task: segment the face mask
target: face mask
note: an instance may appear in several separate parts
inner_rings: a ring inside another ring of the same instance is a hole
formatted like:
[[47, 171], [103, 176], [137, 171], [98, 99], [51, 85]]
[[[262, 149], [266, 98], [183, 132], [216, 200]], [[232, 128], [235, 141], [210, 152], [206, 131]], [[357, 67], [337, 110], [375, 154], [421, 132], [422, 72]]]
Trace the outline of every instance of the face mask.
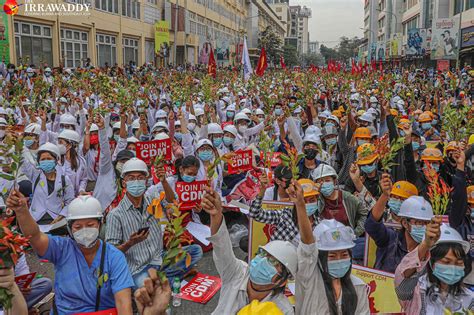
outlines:
[[398, 215], [402, 202], [402, 201], [397, 199], [391, 198], [390, 198], [388, 202], [388, 206], [392, 213]]
[[281, 116], [283, 114], [283, 110], [280, 108], [276, 108], [275, 111], [275, 115], [277, 116]]
[[403, 130], [399, 130], [399, 134], [402, 138], [403, 137], [405, 136], [405, 132]]
[[250, 266], [250, 279], [254, 284], [261, 285], [268, 285], [273, 283], [272, 281], [273, 277], [277, 274], [276, 268], [269, 263], [266, 257], [262, 257], [258, 255], [251, 261]]
[[228, 111], [227, 110], [226, 115], [228, 118], [233, 118], [235, 113], [232, 111]]
[[65, 105], [60, 105], [60, 110], [63, 111], [65, 110]]
[[346, 258], [348, 259], [332, 260], [333, 261], [328, 260], [327, 265], [328, 263], [328, 271], [330, 275], [334, 278], [342, 278], [349, 270], [351, 266], [351, 262], [350, 258]]
[[82, 228], [82, 229], [73, 233], [73, 237], [76, 242], [83, 247], [88, 248], [90, 248], [94, 246], [98, 238], [99, 234], [99, 229], [97, 228], [89, 228], [85, 227], [87, 228]]
[[119, 135], [113, 135], [113, 138], [115, 142], [118, 142], [119, 140]]
[[314, 160], [316, 158], [317, 152], [315, 149], [305, 149], [304, 152], [306, 159], [310, 160]]
[[411, 228], [410, 234], [414, 241], [418, 243], [419, 244], [421, 243], [424, 237], [426, 231], [426, 227], [424, 226], [419, 227], [417, 226], [412, 225]]
[[420, 147], [420, 143], [418, 142], [412, 142], [412, 148], [414, 151], [418, 151]]
[[288, 104], [290, 107], [293, 107], [297, 104], [293, 102], [292, 102]]
[[196, 124], [194, 123], [189, 123], [187, 126], [188, 130], [193, 131], [194, 131], [194, 130], [196, 126]]
[[28, 148], [29, 148], [34, 144], [34, 140], [30, 139], [25, 139], [24, 141], [23, 139], [23, 144]]
[[227, 146], [229, 146], [233, 144], [235, 140], [235, 139], [230, 137], [224, 136], [223, 139], [224, 144]]
[[126, 182], [126, 186], [127, 192], [128, 192], [134, 197], [138, 197], [142, 195], [145, 192], [146, 188], [146, 181], [144, 180], [132, 180], [134, 181], [130, 181]]
[[28, 77], [30, 77], [30, 78], [34, 76], [34, 73], [27, 73]]
[[208, 161], [212, 160], [214, 156], [213, 152], [209, 150], [204, 150], [206, 151], [201, 151], [198, 153], [198, 157], [203, 161]]
[[124, 163], [122, 162], [118, 162], [116, 165], [116, 170], [117, 170], [119, 174], [121, 174], [123, 167]]
[[258, 117], [258, 121], [261, 123], [264, 122], [265, 119], [262, 117]]
[[223, 138], [214, 138], [213, 141], [213, 145], [216, 147], [220, 147], [223, 141]]
[[239, 132], [243, 134], [244, 132], [245, 134], [245, 132], [248, 128], [247, 126], [243, 125], [244, 126], [239, 126], [238, 128]]
[[330, 126], [335, 127], [337, 126], [333, 123], [333, 122], [329, 122], [325, 124], [325, 127], [332, 127]]
[[434, 120], [436, 119], [432, 120], [432, 125], [436, 125], [438, 122], [438, 120]]
[[90, 143], [91, 145], [95, 145], [99, 143], [99, 136], [96, 134], [92, 135], [90, 135]]
[[45, 72], [45, 76], [48, 77], [52, 74], [49, 72]]
[[55, 169], [56, 165], [56, 161], [54, 160], [43, 160], [39, 162], [39, 166], [38, 167], [45, 173], [50, 173]]
[[5, 134], [5, 130], [0, 130], [0, 138], [4, 138]]
[[368, 141], [366, 140], [357, 140], [357, 145], [360, 146], [366, 143], [368, 143]]
[[361, 166], [361, 169], [364, 173], [369, 174], [373, 172], [375, 169], [376, 171], [377, 166], [376, 164], [372, 164], [370, 165], [365, 165]]
[[61, 155], [65, 155], [67, 151], [67, 150], [66, 146], [62, 144], [58, 144], [58, 147]]
[[327, 139], [325, 140], [326, 144], [326, 145], [331, 146], [335, 145], [337, 142], [337, 138], [329, 138], [331, 139]]
[[178, 132], [176, 132], [174, 136], [175, 136], [176, 140], [180, 142], [182, 141], [182, 137], [183, 137], [182, 133]]
[[[437, 172], [439, 172], [439, 167], [441, 167], [437, 164], [431, 164], [432, 169]], [[422, 167], [425, 169], [427, 169], [427, 166]]]
[[431, 123], [422, 123], [421, 127], [423, 130], [427, 130], [431, 128]]
[[183, 181], [189, 183], [193, 182], [196, 178], [196, 176], [186, 175], [187, 174], [183, 175], [182, 176]]
[[452, 285], [458, 282], [464, 277], [465, 273], [464, 271], [464, 267], [460, 266], [451, 265], [447, 265], [439, 263], [435, 263], [435, 266], [433, 271], [433, 275], [434, 275], [441, 281], [449, 285]]
[[318, 208], [318, 202], [313, 202], [315, 203], [310, 203], [306, 204], [306, 212], [308, 216], [310, 216], [317, 212]]
[[334, 182], [325, 182], [321, 185], [320, 190], [320, 192], [326, 197], [330, 196], [334, 191], [335, 189]]

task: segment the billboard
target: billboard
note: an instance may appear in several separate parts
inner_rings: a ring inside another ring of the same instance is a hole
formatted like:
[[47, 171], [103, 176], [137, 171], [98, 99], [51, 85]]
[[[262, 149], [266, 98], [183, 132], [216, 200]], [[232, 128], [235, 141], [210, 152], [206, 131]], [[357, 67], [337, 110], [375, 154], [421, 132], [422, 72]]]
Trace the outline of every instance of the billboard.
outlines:
[[423, 49], [425, 53], [430, 53], [431, 49], [432, 30], [433, 29], [430, 28], [426, 29], [420, 29], [420, 35], [423, 40], [422, 45], [422, 49]]
[[408, 30], [407, 38], [406, 53], [407, 56], [419, 56], [424, 55], [423, 44], [423, 39], [421, 33], [421, 29], [415, 28], [414, 29]]
[[168, 57], [169, 53], [168, 54], [169, 48], [169, 22], [167, 21], [157, 21], [154, 26], [155, 30], [155, 54], [157, 54], [161, 56], [162, 57]]
[[394, 35], [393, 33], [390, 42], [390, 56], [392, 57], [401, 55], [401, 50], [402, 46], [401, 44], [402, 38], [402, 34], [400, 33], [395, 33]]
[[461, 48], [464, 48], [469, 47], [474, 45], [474, 26], [470, 26], [470, 27], [462, 29]]
[[376, 59], [378, 61], [385, 61], [385, 60], [386, 42], [377, 42]]
[[433, 24], [432, 32], [431, 51], [431, 59], [435, 60], [442, 59], [456, 59], [458, 53], [459, 27], [459, 17], [453, 18], [440, 19], [436, 20]]

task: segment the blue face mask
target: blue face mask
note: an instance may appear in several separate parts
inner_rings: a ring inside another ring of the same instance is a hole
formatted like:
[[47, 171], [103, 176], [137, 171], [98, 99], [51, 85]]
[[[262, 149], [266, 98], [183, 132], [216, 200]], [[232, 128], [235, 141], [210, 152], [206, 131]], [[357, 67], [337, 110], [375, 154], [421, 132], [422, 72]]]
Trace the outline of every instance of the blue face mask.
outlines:
[[421, 243], [425, 235], [426, 231], [426, 227], [424, 226], [416, 226], [412, 225], [411, 228], [410, 234], [414, 241], [418, 243], [419, 244]]
[[134, 197], [138, 197], [142, 195], [145, 192], [146, 188], [146, 181], [144, 180], [132, 180], [134, 181], [130, 181], [126, 182], [126, 188], [128, 193]]
[[388, 202], [388, 206], [391, 212], [395, 214], [396, 216], [399, 213], [402, 202], [402, 201], [397, 199], [391, 198], [390, 198]]
[[268, 285], [273, 283], [272, 281], [273, 277], [278, 273], [275, 267], [269, 263], [267, 258], [257, 255], [250, 263], [250, 279], [254, 284], [261, 285]]
[[471, 211], [471, 215], [470, 213], [471, 219], [474, 219], [474, 207], [471, 207], [470, 209]]
[[203, 161], [209, 161], [213, 159], [214, 155], [212, 151], [208, 150], [203, 150], [205, 151], [201, 151], [198, 153], [198, 157]]
[[29, 148], [34, 144], [34, 140], [30, 139], [27, 139], [23, 140], [24, 147], [25, 145], [28, 149]]
[[214, 138], [213, 141], [213, 145], [216, 147], [222, 146], [221, 145], [223, 142], [223, 138]]
[[113, 135], [113, 138], [115, 142], [118, 142], [120, 137], [118, 136], [120, 135]]
[[360, 146], [366, 143], [368, 143], [368, 141], [366, 140], [359, 140], [361, 139], [357, 140], [357, 145]]
[[[439, 167], [441, 167], [437, 164], [431, 164], [432, 169], [437, 172], [439, 172]], [[423, 167], [427, 169], [427, 166], [425, 166]]]
[[281, 116], [283, 114], [283, 110], [280, 108], [276, 108], [275, 111], [275, 115], [277, 116]]
[[402, 138], [403, 137], [405, 136], [405, 132], [403, 130], [399, 130], [399, 134]]
[[228, 118], [233, 118], [235, 113], [232, 111], [228, 111], [227, 110], [226, 115]]
[[224, 144], [227, 146], [229, 146], [233, 144], [235, 140], [235, 139], [230, 137], [224, 136], [223, 139]]
[[350, 258], [346, 258], [348, 259], [332, 260], [333, 261], [328, 260], [328, 271], [330, 275], [334, 278], [342, 278], [349, 270], [351, 266], [351, 262]]
[[434, 275], [441, 281], [449, 285], [452, 285], [458, 282], [464, 277], [465, 273], [464, 268], [463, 266], [447, 265], [439, 263], [435, 263], [435, 266], [433, 271], [433, 275]]
[[310, 216], [316, 213], [318, 209], [318, 202], [313, 202], [315, 203], [310, 203], [306, 204], [306, 212], [308, 216]]
[[326, 145], [331, 146], [335, 145], [337, 142], [337, 138], [329, 138], [331, 139], [327, 139], [325, 140], [326, 144]]
[[427, 130], [431, 128], [431, 123], [423, 123], [422, 122], [421, 127], [423, 130]]
[[420, 147], [420, 143], [418, 142], [412, 142], [412, 147], [414, 151], [418, 151]]
[[178, 132], [175, 132], [174, 137], [175, 137], [177, 141], [181, 142], [182, 141], [182, 137], [183, 137], [182, 133]]
[[369, 174], [373, 172], [375, 169], [376, 171], [377, 166], [376, 164], [372, 164], [370, 165], [365, 165], [361, 166], [361, 169], [364, 173]]
[[321, 185], [320, 190], [320, 192], [326, 197], [330, 196], [334, 191], [335, 189], [334, 182], [325, 182]]
[[336, 127], [336, 126], [333, 122], [329, 122], [325, 124], [325, 127], [331, 127], [329, 126]]
[[56, 166], [56, 161], [54, 160], [43, 160], [39, 162], [39, 168], [45, 173], [50, 173], [54, 171]]
[[60, 128], [59, 131], [60, 134], [63, 130], [64, 132], [64, 128]]
[[183, 181], [189, 183], [193, 182], [196, 178], [196, 176], [186, 175], [187, 174], [183, 175], [182, 176]]
[[436, 125], [438, 122], [438, 120], [434, 119], [432, 121], [432, 125]]

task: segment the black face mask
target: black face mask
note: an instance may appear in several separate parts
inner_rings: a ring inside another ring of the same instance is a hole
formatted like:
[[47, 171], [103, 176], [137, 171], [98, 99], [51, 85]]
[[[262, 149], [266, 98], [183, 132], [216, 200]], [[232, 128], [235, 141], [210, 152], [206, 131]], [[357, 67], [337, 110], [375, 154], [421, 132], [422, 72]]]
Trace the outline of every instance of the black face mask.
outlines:
[[[285, 189], [287, 189], [289, 187], [290, 183], [291, 180], [290, 180], [283, 178], [276, 178], [279, 180], [282, 182], [283, 182], [282, 188]], [[277, 185], [279, 184], [274, 183]]]
[[315, 159], [317, 155], [317, 151], [314, 149], [304, 149], [304, 152], [306, 159], [310, 160], [314, 160]]

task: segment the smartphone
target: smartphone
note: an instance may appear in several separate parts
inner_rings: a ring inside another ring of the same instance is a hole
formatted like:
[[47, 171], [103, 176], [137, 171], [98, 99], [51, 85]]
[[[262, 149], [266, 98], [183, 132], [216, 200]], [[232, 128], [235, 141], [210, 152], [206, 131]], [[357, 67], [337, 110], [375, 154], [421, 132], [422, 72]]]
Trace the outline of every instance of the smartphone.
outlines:
[[151, 228], [149, 227], [143, 227], [145, 228], [141, 228], [136, 232], [139, 234], [143, 234], [141, 233], [146, 232]]

